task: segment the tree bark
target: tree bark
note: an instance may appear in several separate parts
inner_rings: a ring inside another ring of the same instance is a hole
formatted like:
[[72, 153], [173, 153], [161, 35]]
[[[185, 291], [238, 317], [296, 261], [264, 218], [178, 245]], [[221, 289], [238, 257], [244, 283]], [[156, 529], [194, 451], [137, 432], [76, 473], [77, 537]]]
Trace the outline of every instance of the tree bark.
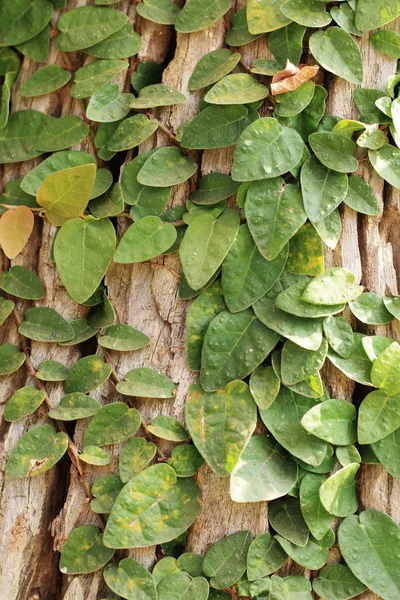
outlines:
[[[91, 512], [77, 469], [65, 459], [44, 475], [32, 479], [16, 480], [1, 479], [0, 536], [4, 549], [0, 574], [0, 589], [5, 591], [8, 600], [96, 600], [110, 595], [101, 572], [79, 577], [61, 575], [58, 568], [59, 550], [72, 529], [85, 523], [98, 523], [98, 518]], [[116, 311], [117, 321], [136, 327], [150, 337], [151, 345], [134, 353], [108, 352], [119, 378], [134, 367], [147, 366], [159, 369], [177, 383], [178, 396], [172, 401], [138, 399], [135, 404], [146, 426], [156, 414], [169, 414], [182, 422], [186, 394], [196, 375], [187, 368], [184, 349], [185, 317], [189, 303], [179, 300], [178, 292], [180, 264], [177, 253], [156, 259], [150, 264], [121, 265], [112, 263], [106, 277], [109, 297]], [[358, 171], [372, 186], [384, 209], [381, 217], [365, 217], [343, 206], [342, 213], [342, 235], [336, 250], [326, 252], [326, 266], [344, 266], [353, 272], [368, 291], [398, 295], [396, 272], [400, 255], [400, 241], [398, 235], [400, 196], [374, 173], [366, 162]], [[223, 18], [207, 30], [188, 35], [175, 33], [172, 27], [157, 25], [136, 16], [134, 2], [124, 0], [118, 7], [126, 12], [144, 41], [139, 55], [131, 59], [132, 69], [139, 61], [154, 60], [166, 66], [162, 80], [188, 95], [187, 103], [157, 110], [156, 117], [173, 131], [198, 112], [202, 92], [187, 92], [187, 82], [198, 60], [209, 51], [225, 46], [226, 22]], [[249, 528], [255, 536], [268, 528], [267, 503], [235, 504], [230, 500], [228, 480], [218, 477], [205, 465], [196, 476], [203, 496], [203, 508], [189, 535], [188, 550], [203, 553], [209, 544], [234, 531]], [[87, 310], [71, 301], [59, 280], [49, 254], [55, 229], [38, 219], [26, 249], [10, 263], [24, 265], [37, 272], [46, 290], [46, 297], [39, 302], [16, 301], [17, 312], [21, 315], [33, 304], [53, 307], [69, 319], [85, 316]], [[400, 521], [400, 484], [377, 465], [362, 467], [359, 482], [360, 508], [378, 508]], [[69, 96], [69, 86], [47, 96], [24, 100], [18, 93], [19, 86], [39, 67], [37, 63], [25, 58], [12, 98], [12, 112], [32, 108], [57, 116], [83, 113], [84, 106]], [[366, 34], [359, 41], [364, 63], [364, 87], [384, 88], [387, 77], [396, 71], [396, 63], [373, 49]], [[81, 348], [31, 342], [31, 358], [35, 368], [44, 359], [53, 358], [70, 367], [82, 355], [103, 351], [90, 343]], [[352, 96], [354, 86], [329, 74], [324, 74], [328, 95], [327, 111], [348, 118], [357, 118]], [[47, 409], [41, 408], [33, 415], [13, 424], [1, 423], [3, 441], [2, 468], [21, 434], [35, 425], [48, 422]], [[324, 369], [324, 379], [332, 397], [358, 401], [359, 389], [329, 363]], [[203, 174], [213, 171], [230, 172], [233, 148], [194, 153]], [[14, 391], [33, 381], [23, 366], [17, 373], [1, 380], [3, 407]], [[269, 56], [265, 35], [249, 45], [239, 48], [245, 63], [251, 67], [255, 59]], [[40, 158], [21, 164], [3, 166], [3, 184], [26, 174], [39, 162]], [[113, 462], [106, 467], [91, 467], [85, 476], [89, 485], [102, 474], [117, 472], [120, 447], [112, 448]], [[195, 178], [174, 188], [169, 206], [182, 206], [196, 182]], [[0, 330], [0, 343], [20, 343], [15, 323], [11, 315]], [[111, 380], [92, 395], [104, 404], [120, 399]], [[154, 136], [139, 148], [139, 152], [171, 143], [168, 136], [159, 129]], [[155, 559], [155, 547], [133, 551], [129, 554], [150, 568]], [[399, 326], [365, 326], [363, 331], [399, 338]], [[56, 404], [62, 395], [62, 384], [46, 384], [51, 402]], [[74, 433], [74, 441], [81, 450], [86, 421], [78, 421]], [[52, 43], [48, 64], [62, 64], [64, 59]], [[82, 52], [72, 56], [74, 70], [90, 59]], [[289, 561], [280, 573], [304, 573], [303, 569]], [[117, 77], [121, 89], [129, 90], [130, 72]], [[129, 224], [126, 219], [118, 219], [117, 231], [119, 239]], [[78, 147], [94, 154], [93, 138], [89, 138]], [[232, 0], [231, 15], [245, 5], [245, 0]], [[67, 9], [86, 4], [85, 0], [69, 0]], [[376, 595], [368, 591], [360, 596], [363, 600], [376, 600]], [[332, 550], [330, 560], [337, 561], [340, 555], [336, 547]], [[2, 269], [8, 269], [9, 261], [2, 255]], [[315, 63], [305, 50], [304, 61]], [[169, 445], [163, 442], [162, 449], [168, 451]], [[133, 157], [129, 152], [126, 161]]]

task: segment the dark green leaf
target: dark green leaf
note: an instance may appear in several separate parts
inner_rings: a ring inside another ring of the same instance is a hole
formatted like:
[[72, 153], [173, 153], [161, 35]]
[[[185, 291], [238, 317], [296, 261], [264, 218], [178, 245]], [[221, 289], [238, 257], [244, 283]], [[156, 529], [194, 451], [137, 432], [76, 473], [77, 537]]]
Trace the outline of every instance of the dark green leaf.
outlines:
[[44, 289], [39, 279], [36, 274], [26, 267], [17, 265], [0, 274], [0, 288], [9, 294], [20, 298], [36, 300], [44, 297]]
[[83, 441], [86, 446], [93, 445], [101, 446], [120, 443], [133, 436], [139, 428], [141, 421], [139, 412], [134, 408], [130, 408], [122, 402], [113, 402], [113, 403], [103, 406], [92, 419], [85, 431]]
[[198, 167], [196, 162], [191, 158], [183, 154], [181, 150], [175, 146], [160, 148], [150, 155], [139, 172], [137, 178], [139, 183], [143, 185], [149, 185], [153, 187], [164, 187], [181, 183], [187, 180], [196, 172]]
[[210, 578], [210, 583], [214, 588], [219, 589], [227, 588], [235, 584], [240, 578], [246, 570], [246, 559], [252, 536], [250, 531], [239, 531], [239, 532], [229, 535], [215, 543], [208, 549], [204, 557], [202, 568], [206, 576]]
[[84, 49], [103, 40], [120, 29], [126, 24], [128, 19], [124, 12], [108, 8], [101, 8], [93, 6], [84, 6], [70, 10], [62, 15], [58, 21], [57, 26], [60, 32], [57, 36], [56, 41], [56, 45], [59, 50], [71, 52]]
[[363, 65], [360, 51], [350, 34], [338, 27], [331, 27], [324, 31], [319, 31], [313, 34], [310, 38], [310, 49], [313, 56], [321, 65], [325, 69], [346, 80], [358, 84], [362, 84], [363, 78]]
[[317, 578], [313, 580], [313, 590], [319, 595], [327, 600], [347, 600], [356, 596], [366, 590], [366, 587], [355, 577], [347, 566], [343, 564], [332, 564], [324, 567], [319, 573]]
[[229, 10], [230, 6], [229, 0], [188, 0], [175, 21], [175, 30], [181, 33], [189, 33], [202, 30], [208, 27], [220, 18]]
[[78, 392], [86, 393], [95, 389], [104, 383], [110, 375], [112, 370], [111, 365], [107, 364], [100, 356], [92, 355], [79, 359], [72, 367], [69, 372], [65, 385], [65, 393]]
[[112, 558], [114, 551], [105, 547], [102, 542], [103, 536], [100, 530], [95, 525], [84, 525], [72, 531], [69, 535], [61, 551], [60, 564], [60, 571], [65, 574], [81, 574], [94, 572], [101, 568]]
[[76, 392], [67, 394], [61, 398], [59, 405], [52, 408], [49, 412], [49, 416], [55, 419], [69, 421], [80, 419], [92, 416], [98, 412], [101, 408], [101, 405], [98, 401], [79, 392]]
[[[78, 99], [85, 98], [94, 94], [111, 81], [113, 77], [128, 67], [128, 62], [119, 60], [100, 60], [89, 63], [76, 71], [73, 84], [70, 91], [71, 96]], [[90, 5], [82, 8], [93, 8]]]
[[298, 499], [291, 497], [286, 498], [273, 501], [268, 505], [269, 511], [268, 518], [271, 525], [276, 532], [290, 542], [298, 546], [305, 547], [309, 539], [309, 532], [301, 511], [300, 503]]
[[117, 391], [128, 396], [135, 396], [145, 398], [173, 398], [176, 394], [175, 385], [173, 381], [165, 375], [160, 372], [153, 369], [147, 367], [134, 369], [126, 373], [124, 377], [125, 381], [122, 381], [117, 384]]

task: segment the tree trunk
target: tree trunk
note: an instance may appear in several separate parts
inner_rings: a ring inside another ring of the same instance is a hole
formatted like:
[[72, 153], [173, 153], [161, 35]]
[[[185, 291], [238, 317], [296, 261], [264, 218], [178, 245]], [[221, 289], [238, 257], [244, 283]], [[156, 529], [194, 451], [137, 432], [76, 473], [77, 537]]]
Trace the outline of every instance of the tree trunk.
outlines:
[[[76, 468], [65, 459], [45, 474], [33, 479], [1, 480], [0, 535], [4, 549], [1, 563], [0, 586], [8, 600], [96, 600], [110, 595], [101, 572], [79, 577], [61, 575], [58, 569], [59, 554], [51, 548], [60, 549], [71, 529], [85, 523], [98, 522], [88, 503]], [[176, 253], [153, 261], [158, 264], [111, 265], [106, 280], [110, 299], [116, 311], [117, 321], [136, 327], [150, 337], [151, 345], [135, 353], [109, 352], [117, 374], [121, 377], [133, 367], [148, 366], [159, 369], [177, 383], [178, 394], [174, 401], [134, 401], [146, 425], [156, 414], [169, 414], [183, 422], [185, 395], [196, 376], [187, 368], [184, 349], [185, 319], [188, 303], [178, 299], [180, 263]], [[326, 266], [344, 266], [353, 272], [368, 291], [398, 295], [396, 272], [400, 255], [399, 222], [400, 193], [387, 185], [365, 164], [359, 172], [371, 185], [384, 206], [382, 217], [366, 217], [344, 207], [342, 211], [342, 236], [336, 250], [326, 252]], [[185, 104], [157, 110], [157, 117], [172, 130], [198, 113], [201, 92], [187, 93], [187, 82], [198, 60], [208, 52], [225, 45], [226, 23], [224, 18], [207, 30], [192, 34], [175, 34], [173, 28], [145, 21], [135, 14], [135, 3], [124, 0], [120, 5], [143, 38], [143, 45], [138, 57], [131, 58], [132, 68], [141, 60], [153, 60], [166, 65], [163, 81], [179, 89], [189, 97]], [[209, 544], [234, 531], [249, 528], [255, 536], [268, 528], [267, 503], [235, 504], [229, 498], [228, 480], [221, 478], [204, 465], [197, 476], [203, 499], [202, 512], [191, 528], [188, 550], [203, 553]], [[51, 306], [69, 319], [84, 316], [87, 309], [72, 302], [59, 280], [49, 254], [55, 229], [46, 222], [36, 218], [35, 230], [26, 248], [12, 263], [24, 265], [37, 272], [46, 290], [46, 297], [35, 305]], [[400, 521], [400, 485], [379, 466], [371, 465], [362, 468], [359, 480], [360, 508], [378, 508]], [[13, 94], [12, 111], [33, 108], [53, 115], [82, 114], [84, 106], [69, 95], [69, 86], [47, 96], [24, 100], [18, 93], [18, 88], [37, 68], [37, 63], [25, 58]], [[375, 51], [365, 34], [359, 41], [364, 63], [364, 87], [384, 88], [387, 77], [396, 71], [396, 62]], [[352, 96], [354, 86], [330, 74], [321, 74], [329, 93], [327, 111], [348, 118], [357, 118]], [[53, 358], [70, 367], [82, 354], [103, 352], [89, 343], [83, 348], [31, 342], [31, 356], [35, 368], [44, 359]], [[3, 445], [2, 468], [21, 434], [33, 426], [48, 421], [47, 409], [41, 408], [33, 415], [14, 424], [2, 423]], [[230, 172], [233, 148], [195, 153], [203, 174], [213, 171]], [[332, 398], [352, 399], [355, 385], [332, 366], [324, 367], [324, 378]], [[23, 366], [17, 373], [1, 380], [2, 402], [6, 402], [15, 390], [32, 382], [28, 371]], [[245, 63], [251, 67], [255, 59], [269, 56], [265, 35], [248, 46], [239, 48]], [[3, 167], [3, 183], [26, 174], [40, 159]], [[117, 471], [119, 448], [115, 447], [112, 465], [88, 469], [86, 481], [90, 484], [102, 474]], [[11, 315], [0, 330], [0, 343], [19, 343], [16, 326]], [[195, 180], [174, 188], [169, 206], [179, 206], [185, 202]], [[110, 381], [94, 394], [104, 404], [118, 399], [114, 384]], [[133, 551], [132, 555], [150, 568], [155, 561], [155, 547]], [[160, 130], [139, 149], [140, 152], [169, 143], [169, 137]], [[364, 328], [365, 332], [400, 337], [397, 321], [395, 325]], [[62, 394], [62, 385], [46, 384], [52, 404], [57, 403]], [[74, 441], [80, 450], [86, 422], [79, 421], [75, 428]], [[48, 64], [64, 62], [53, 43]], [[130, 75], [125, 72], [116, 78], [122, 89], [128, 90]], [[305, 572], [290, 561], [281, 574]], [[34, 303], [18, 300], [17, 312], [22, 314]], [[232, 0], [231, 14], [246, 5], [246, 0]], [[80, 52], [72, 58], [75, 70], [87, 57]], [[126, 230], [128, 221], [122, 218], [117, 225], [118, 238]], [[76, 147], [94, 153], [92, 138]], [[86, 4], [85, 0], [69, 0], [68, 9]], [[368, 591], [360, 596], [363, 600], [377, 599], [376, 595]], [[339, 555], [336, 546], [331, 553], [331, 561], [337, 561]], [[8, 261], [2, 256], [2, 269], [8, 269]], [[305, 61], [314, 62], [312, 57], [305, 55]]]

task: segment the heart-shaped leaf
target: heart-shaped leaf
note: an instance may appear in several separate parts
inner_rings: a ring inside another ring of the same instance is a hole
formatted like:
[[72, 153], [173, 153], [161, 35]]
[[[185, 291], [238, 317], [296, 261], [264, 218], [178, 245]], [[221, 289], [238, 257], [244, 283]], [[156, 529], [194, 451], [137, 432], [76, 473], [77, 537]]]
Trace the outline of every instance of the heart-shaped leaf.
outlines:
[[175, 384], [170, 378], [160, 372], [150, 368], [138, 368], [125, 373], [124, 381], [117, 383], [117, 391], [128, 396], [134, 396], [146, 398], [172, 398], [176, 395]]
[[59, 420], [71, 421], [73, 420], [85, 418], [92, 416], [98, 412], [101, 408], [101, 404], [96, 400], [80, 392], [73, 392], [62, 397], [58, 406], [53, 407], [49, 412], [49, 417]]
[[290, 542], [304, 548], [309, 540], [309, 532], [305, 521], [302, 515], [299, 499], [289, 496], [283, 499], [279, 499], [272, 502], [268, 505], [269, 509], [269, 513], [268, 518], [271, 525], [278, 534]]
[[93, 525], [84, 525], [74, 530], [69, 534], [61, 552], [60, 563], [60, 571], [65, 574], [81, 574], [94, 572], [101, 568], [112, 558], [114, 551], [104, 546], [102, 542], [103, 535], [99, 529]]
[[355, 406], [349, 402], [342, 400], [335, 400], [331, 399], [318, 404], [310, 409], [301, 419], [301, 425], [310, 433], [321, 439], [336, 445], [349, 445], [357, 442], [357, 426], [356, 422], [357, 416], [357, 412]]
[[152, 576], [142, 564], [131, 558], [127, 558], [120, 561], [118, 567], [115, 565], [108, 565], [104, 571], [104, 579], [111, 590], [118, 594], [123, 598], [130, 600], [134, 600], [138, 598], [142, 600], [157, 600], [158, 597], [154, 580]]
[[121, 452], [119, 458], [120, 479], [125, 483], [138, 474], [145, 468], [155, 455], [156, 451], [156, 445], [152, 442], [148, 442], [143, 438], [133, 438], [126, 443]]
[[310, 38], [310, 49], [313, 56], [322, 66], [323, 68], [348, 81], [358, 84], [362, 84], [363, 80], [363, 65], [360, 51], [350, 34], [338, 27], [331, 27], [324, 31], [319, 31], [313, 34]]
[[[194, 445], [188, 444], [181, 444], [175, 447], [171, 452], [171, 456], [166, 462], [175, 470], [177, 477], [189, 477], [195, 475], [196, 473], [205, 462], [203, 458]], [[201, 572], [195, 574], [200, 576]], [[182, 570], [189, 571], [182, 567]], [[194, 572], [189, 574], [194, 575]]]
[[307, 302], [314, 305], [323, 304], [332, 305], [336, 305], [340, 303], [350, 302], [359, 297], [363, 290], [362, 286], [358, 286], [354, 284], [355, 280], [355, 275], [345, 269], [332, 267], [325, 270], [323, 274], [313, 279], [305, 289], [302, 295], [302, 299]]
[[26, 386], [21, 388], [14, 393], [8, 401], [6, 407], [4, 415], [5, 420], [9, 422], [13, 422], [33, 413], [42, 403], [45, 398], [44, 392], [32, 386]]
[[140, 413], [134, 408], [129, 408], [124, 402], [113, 402], [113, 403], [103, 406], [92, 419], [85, 431], [83, 441], [86, 446], [96, 445], [101, 446], [120, 443], [133, 436], [138, 429], [141, 423]]
[[57, 26], [60, 32], [57, 36], [56, 46], [59, 50], [71, 52], [84, 49], [106, 38], [124, 26], [128, 19], [123, 12], [108, 8], [89, 6], [84, 6], [67, 11], [63, 14], [58, 21]]
[[216, 589], [222, 589], [227, 588], [235, 584], [241, 577], [246, 569], [246, 559], [252, 536], [250, 531], [239, 531], [223, 538], [212, 545], [207, 551], [204, 557], [202, 567], [206, 576], [210, 578], [210, 584]]
[[31, 209], [25, 206], [17, 206], [17, 207], [6, 211], [0, 218], [0, 244], [3, 251], [6, 256], [11, 259], [15, 258], [24, 248], [32, 232], [34, 224], [34, 218]]
[[269, 532], [264, 532], [255, 538], [251, 543], [248, 551], [247, 560], [247, 578], [252, 581], [265, 577], [271, 574], [281, 567], [286, 560], [287, 556], [283, 549]]
[[92, 355], [80, 359], [74, 364], [70, 370], [65, 383], [65, 393], [77, 392], [86, 393], [95, 389], [104, 383], [110, 375], [112, 370], [111, 365], [107, 364], [99, 355]]
[[321, 502], [326, 510], [331, 514], [341, 517], [345, 517], [354, 513], [358, 507], [358, 500], [356, 490], [356, 481], [355, 476], [360, 467], [359, 463], [351, 463], [333, 474], [321, 485], [319, 493]]
[[252, 398], [247, 385], [241, 381], [232, 381], [225, 388], [213, 393], [204, 392], [199, 383], [193, 384], [190, 388], [185, 407], [185, 418], [187, 427], [199, 452], [215, 472], [221, 476], [226, 476], [231, 473], [248, 442], [254, 430], [256, 423], [256, 406]]
[[[121, 491], [114, 504], [105, 529], [104, 542], [108, 547], [125, 548], [146, 547], [167, 542], [174, 539], [187, 530], [199, 514], [201, 507], [199, 500], [199, 490], [193, 478], [177, 478], [173, 469], [167, 464], [157, 464], [146, 469], [141, 473], [132, 478]], [[174, 518], [164, 518], [171, 515], [173, 510]]]
[[301, 170], [301, 182], [304, 205], [308, 218], [312, 221], [317, 222], [325, 218], [334, 211], [345, 198], [348, 190], [348, 179], [346, 173], [339, 173], [326, 167], [319, 162], [315, 156], [311, 156], [304, 164]]
[[124, 264], [142, 262], [158, 256], [163, 253], [171, 247], [175, 241], [177, 235], [175, 227], [168, 223], [163, 224], [160, 218], [153, 216], [146, 216], [129, 227], [120, 242], [114, 256], [115, 262]]
[[175, 21], [175, 30], [181, 33], [188, 33], [205, 29], [224, 15], [229, 10], [230, 6], [229, 0], [188, 0]]
[[69, 323], [56, 311], [48, 307], [37, 307], [29, 310], [25, 313], [25, 317], [19, 328], [19, 332], [30, 339], [43, 342], [60, 342], [72, 339], [73, 335], [73, 330]]
[[313, 590], [319, 595], [329, 600], [347, 600], [356, 596], [366, 590], [366, 586], [357, 579], [346, 565], [342, 564], [332, 564], [324, 567], [319, 573], [317, 578], [313, 580]]
[[171, 441], [178, 442], [186, 441], [190, 437], [187, 432], [177, 420], [167, 415], [158, 415], [152, 419], [151, 424], [147, 426], [147, 430], [153, 435], [159, 438]]

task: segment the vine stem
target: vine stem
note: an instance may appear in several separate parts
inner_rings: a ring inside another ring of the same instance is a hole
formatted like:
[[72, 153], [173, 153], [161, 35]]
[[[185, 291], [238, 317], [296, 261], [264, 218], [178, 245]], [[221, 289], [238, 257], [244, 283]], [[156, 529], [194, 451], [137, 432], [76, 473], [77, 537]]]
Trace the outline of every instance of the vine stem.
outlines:
[[181, 276], [175, 271], [171, 268], [166, 265], [157, 263], [154, 263], [150, 261], [143, 261], [142, 265], [143, 264], [145, 264], [157, 267], [166, 269], [167, 270], [172, 274], [179, 279], [180, 279]]
[[[70, 437], [63, 422], [57, 419], [53, 419], [55, 422], [59, 431], [63, 433], [67, 436], [68, 444], [68, 453], [72, 462], [77, 470], [81, 484], [88, 499], [92, 498], [90, 486], [85, 479], [85, 472], [79, 457], [79, 451], [77, 447]], [[34, 378], [37, 385], [44, 395], [47, 408], [51, 410], [53, 407], [44, 384], [37, 376], [37, 372], [31, 360], [29, 344], [27, 338], [18, 331], [22, 346], [26, 359], [26, 363], [28, 371], [32, 378]], [[14, 307], [13, 312], [14, 320], [19, 331], [22, 320]], [[104, 529], [105, 525], [102, 517], [97, 513], [95, 513], [101, 528]]]

